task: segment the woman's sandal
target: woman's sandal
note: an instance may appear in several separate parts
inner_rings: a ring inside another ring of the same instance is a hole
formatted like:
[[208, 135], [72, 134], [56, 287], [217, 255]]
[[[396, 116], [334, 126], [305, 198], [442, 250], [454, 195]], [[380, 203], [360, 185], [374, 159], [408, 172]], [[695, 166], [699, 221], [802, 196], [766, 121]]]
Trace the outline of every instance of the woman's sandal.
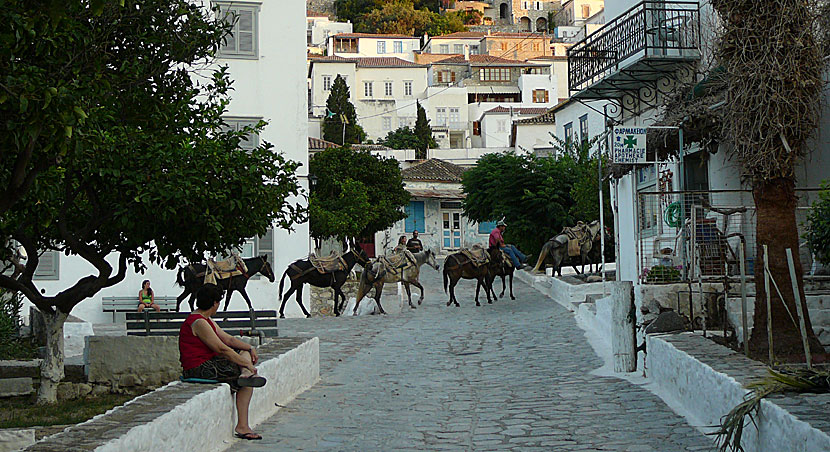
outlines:
[[248, 440], [262, 440], [262, 436], [252, 432], [244, 433], [242, 433], [234, 432], [236, 437], [241, 439]]
[[257, 375], [253, 375], [248, 377], [238, 377], [237, 384], [241, 387], [253, 387], [257, 388], [265, 385], [267, 380], [263, 377]]

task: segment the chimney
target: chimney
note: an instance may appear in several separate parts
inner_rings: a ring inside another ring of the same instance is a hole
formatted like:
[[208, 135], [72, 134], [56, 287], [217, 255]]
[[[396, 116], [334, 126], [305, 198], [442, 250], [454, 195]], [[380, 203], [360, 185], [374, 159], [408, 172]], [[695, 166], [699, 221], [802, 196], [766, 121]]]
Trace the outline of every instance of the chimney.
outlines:
[[464, 57], [465, 61], [469, 61], [470, 57], [470, 50], [469, 45], [465, 45], [464, 48]]
[[487, 31], [487, 35], [490, 36], [491, 36], [491, 27], [488, 27]]

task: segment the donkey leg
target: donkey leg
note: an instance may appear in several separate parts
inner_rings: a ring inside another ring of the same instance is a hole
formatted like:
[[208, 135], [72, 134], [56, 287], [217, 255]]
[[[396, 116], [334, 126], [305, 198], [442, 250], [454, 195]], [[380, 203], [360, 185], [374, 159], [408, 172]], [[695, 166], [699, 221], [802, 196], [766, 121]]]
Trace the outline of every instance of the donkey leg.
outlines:
[[385, 315], [387, 314], [384, 310], [381, 304], [382, 286], [381, 288], [380, 286], [376, 288], [375, 294], [375, 298], [374, 298], [379, 310], [379, 314]]
[[[479, 301], [479, 295], [482, 284], [483, 286], [481, 278], [477, 278], [475, 298], [476, 306], [481, 306], [480, 302]], [[488, 301], [490, 297], [489, 292], [487, 293]], [[485, 287], [486, 289], [486, 284]]]
[[447, 306], [453, 305], [454, 303], [456, 307], [460, 307], [455, 296], [454, 289], [458, 282], [458, 280], [456, 279], [451, 279], [450, 282], [449, 287], [450, 299], [447, 304]]
[[411, 298], [411, 294], [410, 283], [406, 282], [403, 282], [404, 287], [406, 291], [409, 305], [412, 309], [415, 309], [416, 307], [412, 302]]
[[418, 305], [422, 305], [421, 304], [424, 298], [424, 290], [423, 286], [420, 282], [416, 281], [413, 281], [408, 284], [410, 284], [418, 288], [420, 288], [419, 289], [421, 293], [420, 297], [418, 301]]
[[239, 291], [243, 297], [250, 311], [254, 310], [253, 309], [252, 303], [244, 287], [243, 287], [239, 289]]
[[225, 298], [225, 303], [223, 311], [227, 311], [232, 294], [234, 290], [237, 290], [234, 287], [233, 289], [229, 289], [226, 293]]
[[511, 272], [509, 276], [509, 280], [510, 296], [511, 300], [515, 300], [516, 299], [513, 293], [513, 278], [514, 276], [512, 272]]
[[[280, 318], [285, 318], [284, 313], [284, 309], [287, 301], [290, 297], [297, 289], [297, 288], [293, 283], [287, 292], [284, 296], [282, 300], [281, 305], [279, 310]], [[297, 300], [299, 301], [297, 302], [301, 304], [301, 300]], [[299, 286], [302, 287], [302, 285]]]
[[176, 312], [180, 312], [180, 304], [189, 293], [189, 289], [185, 288], [184, 292], [176, 298]]
[[[501, 276], [502, 284], [502, 290], [500, 295], [499, 296], [499, 297], [503, 297], [505, 292], [506, 286], [506, 275], [503, 274], [499, 276]], [[512, 278], [512, 273], [511, 276]], [[495, 297], [495, 292], [494, 295]]]

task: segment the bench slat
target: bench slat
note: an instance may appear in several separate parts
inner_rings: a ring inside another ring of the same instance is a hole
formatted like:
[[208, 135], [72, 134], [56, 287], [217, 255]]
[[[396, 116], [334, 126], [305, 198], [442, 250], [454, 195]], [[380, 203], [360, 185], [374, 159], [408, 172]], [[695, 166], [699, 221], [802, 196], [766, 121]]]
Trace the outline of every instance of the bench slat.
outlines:
[[[163, 313], [149, 312], [151, 321], [155, 320], [172, 319], [184, 320], [192, 313], [188, 312], [171, 312]], [[250, 311], [228, 311], [226, 312], [217, 312], [213, 320], [228, 318], [237, 318], [250, 319]], [[255, 315], [257, 319], [268, 318], [277, 318], [277, 310], [264, 310], [262, 311], [255, 311]], [[132, 312], [127, 314], [127, 320], [144, 320], [144, 313]]]
[[[174, 331], [170, 330], [151, 330], [149, 336], [173, 336], [178, 335], [178, 330]], [[265, 337], [278, 337], [278, 330], [275, 328], [269, 328], [256, 330], [263, 333]], [[147, 336], [145, 329], [140, 331], [128, 331], [127, 334], [129, 336]]]
[[[251, 320], [237, 320], [235, 321], [220, 321], [216, 322], [221, 328], [226, 330], [241, 329], [251, 329]], [[153, 321], [151, 320], [148, 325], [151, 330], [175, 329], [177, 333], [183, 322], [178, 321]], [[266, 327], [274, 327], [278, 325], [276, 319], [259, 319], [254, 322], [255, 328]], [[126, 326], [127, 330], [146, 330], [146, 324], [142, 321], [127, 321]]]

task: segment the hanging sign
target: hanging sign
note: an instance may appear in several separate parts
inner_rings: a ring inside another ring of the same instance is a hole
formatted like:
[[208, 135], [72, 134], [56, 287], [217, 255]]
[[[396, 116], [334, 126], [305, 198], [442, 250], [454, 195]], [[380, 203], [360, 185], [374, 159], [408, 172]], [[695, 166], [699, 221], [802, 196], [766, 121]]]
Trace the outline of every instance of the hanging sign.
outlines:
[[614, 127], [613, 133], [612, 162], [619, 164], [645, 164], [649, 163], [646, 156], [646, 133], [647, 129], [643, 127]]

